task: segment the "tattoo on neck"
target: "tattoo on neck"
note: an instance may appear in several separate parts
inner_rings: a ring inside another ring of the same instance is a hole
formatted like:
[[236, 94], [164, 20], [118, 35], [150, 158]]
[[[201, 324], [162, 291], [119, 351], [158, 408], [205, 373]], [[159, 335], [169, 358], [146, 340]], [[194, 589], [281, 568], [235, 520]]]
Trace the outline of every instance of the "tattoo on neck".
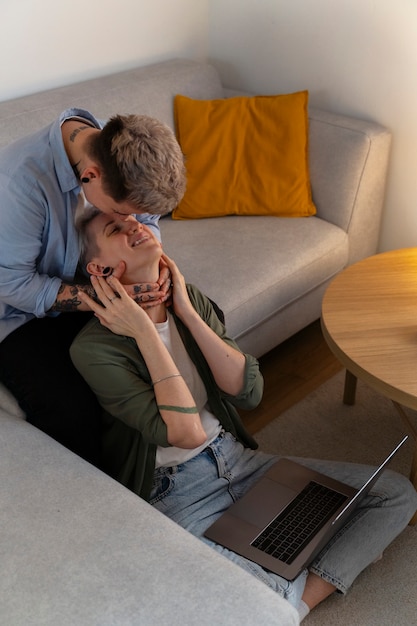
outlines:
[[75, 139], [79, 133], [87, 129], [91, 128], [91, 126], [87, 125], [83, 125], [74, 129], [71, 133], [69, 137], [69, 140], [72, 142], [76, 141], [75, 140]]

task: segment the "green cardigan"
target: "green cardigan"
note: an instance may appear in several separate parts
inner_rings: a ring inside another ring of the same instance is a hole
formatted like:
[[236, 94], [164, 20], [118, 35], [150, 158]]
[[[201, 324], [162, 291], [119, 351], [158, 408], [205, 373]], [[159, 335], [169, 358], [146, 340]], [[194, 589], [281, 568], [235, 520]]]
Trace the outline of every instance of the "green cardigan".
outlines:
[[[80, 332], [71, 346], [70, 353], [74, 364], [96, 395], [104, 410], [103, 431], [103, 462], [105, 471], [127, 487], [145, 499], [149, 499], [155, 465], [156, 446], [169, 446], [166, 426], [159, 413], [148, 369], [134, 339], [112, 333], [93, 318]], [[170, 309], [187, 351], [206, 387], [210, 410], [218, 418], [224, 429], [232, 433], [246, 446], [254, 449], [258, 446], [255, 441], [246, 431], [235, 407], [248, 410], [257, 406], [262, 398], [263, 380], [257, 360], [249, 355], [245, 355], [246, 364], [243, 390], [238, 396], [230, 396], [219, 390], [205, 359], [191, 334]], [[195, 286], [187, 285], [190, 301], [202, 318], [225, 342], [237, 348], [236, 343], [228, 337], [209, 300]]]

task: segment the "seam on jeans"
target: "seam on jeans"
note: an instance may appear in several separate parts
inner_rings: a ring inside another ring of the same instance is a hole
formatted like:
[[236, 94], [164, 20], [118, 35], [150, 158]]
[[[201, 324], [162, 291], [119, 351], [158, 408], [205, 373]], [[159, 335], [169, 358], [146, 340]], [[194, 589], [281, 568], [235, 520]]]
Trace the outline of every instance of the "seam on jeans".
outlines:
[[[233, 487], [233, 473], [229, 466], [228, 460], [223, 454], [219, 454], [216, 445], [209, 444], [205, 450], [208, 452], [215, 462], [217, 471], [217, 475], [220, 480], [225, 480], [227, 483], [227, 491], [232, 501], [235, 502], [239, 499], [239, 495], [234, 492]], [[223, 431], [222, 439], [230, 433]]]
[[309, 568], [309, 571], [315, 574], [321, 578], [335, 587], [337, 591], [343, 594], [347, 594], [347, 589], [346, 585], [341, 582], [340, 580], [335, 578], [324, 571], [316, 567], [313, 566]]

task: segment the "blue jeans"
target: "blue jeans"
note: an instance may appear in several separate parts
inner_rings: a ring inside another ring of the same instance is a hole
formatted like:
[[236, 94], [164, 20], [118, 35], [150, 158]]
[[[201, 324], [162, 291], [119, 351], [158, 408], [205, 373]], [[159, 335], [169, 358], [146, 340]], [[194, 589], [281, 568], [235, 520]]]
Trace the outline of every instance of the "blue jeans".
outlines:
[[[204, 537], [204, 532], [232, 503], [240, 498], [279, 457], [245, 448], [229, 433], [222, 432], [208, 447], [197, 456], [181, 465], [168, 468], [159, 468], [155, 471], [150, 503], [160, 511], [269, 586], [297, 607], [302, 596], [308, 571], [304, 571], [293, 581], [288, 581]], [[408, 478], [386, 469], [382, 476], [358, 508], [356, 513], [322, 551], [308, 569], [332, 584], [344, 594], [363, 569], [379, 557], [384, 550], [407, 525], [417, 507], [417, 493]], [[301, 458], [294, 460], [359, 489], [373, 471], [369, 466]]]

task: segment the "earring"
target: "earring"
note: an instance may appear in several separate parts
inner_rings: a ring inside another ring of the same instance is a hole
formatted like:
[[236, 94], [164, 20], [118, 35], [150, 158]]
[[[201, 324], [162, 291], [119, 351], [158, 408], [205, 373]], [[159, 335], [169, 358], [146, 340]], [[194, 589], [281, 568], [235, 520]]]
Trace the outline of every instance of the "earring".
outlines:
[[105, 267], [107, 268], [103, 268], [102, 273], [103, 276], [107, 276], [111, 274], [112, 272], [112, 268], [110, 267]]

